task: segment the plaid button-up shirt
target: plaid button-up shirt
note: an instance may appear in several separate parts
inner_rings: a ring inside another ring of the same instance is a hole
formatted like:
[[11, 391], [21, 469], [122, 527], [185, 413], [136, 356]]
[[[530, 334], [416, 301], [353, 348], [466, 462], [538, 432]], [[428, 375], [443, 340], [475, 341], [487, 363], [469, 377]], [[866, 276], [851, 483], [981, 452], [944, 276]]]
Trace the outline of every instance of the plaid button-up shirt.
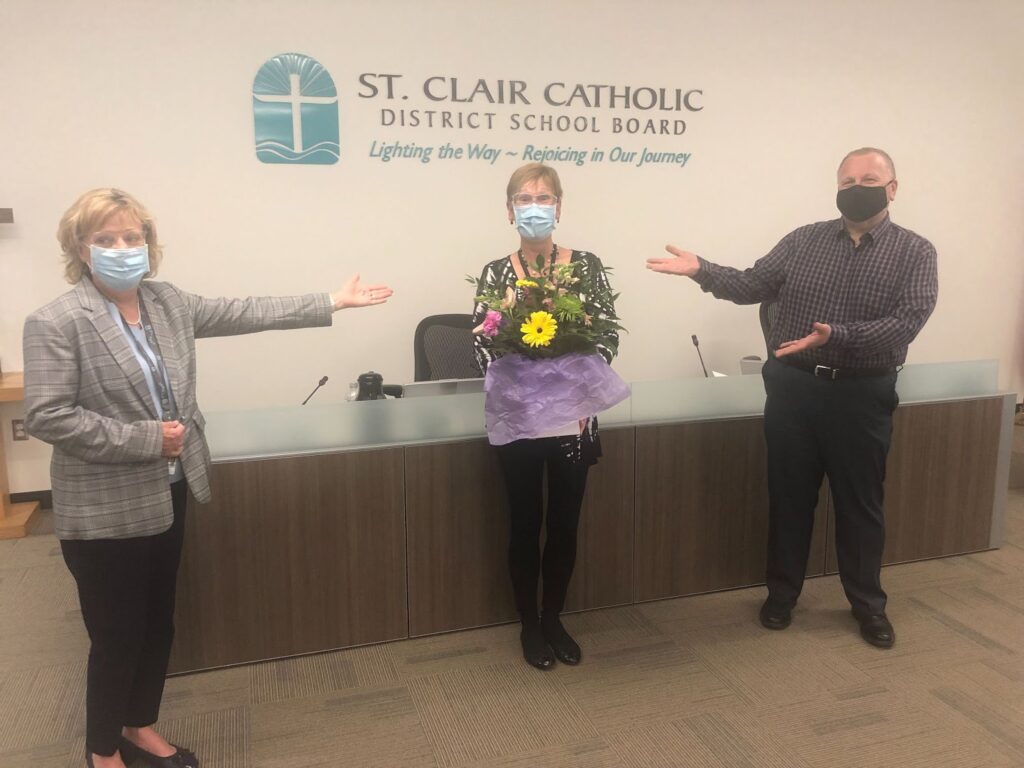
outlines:
[[701, 268], [694, 278], [706, 293], [741, 304], [777, 301], [779, 313], [767, 340], [773, 350], [785, 341], [799, 339], [812, 332], [812, 322], [826, 323], [833, 329], [826, 345], [793, 356], [805, 362], [843, 368], [897, 367], [905, 361], [908, 347], [933, 311], [938, 296], [936, 250], [928, 240], [891, 222], [888, 216], [854, 245], [841, 219], [812, 224], [793, 231], [750, 268], [743, 271], [699, 259]]

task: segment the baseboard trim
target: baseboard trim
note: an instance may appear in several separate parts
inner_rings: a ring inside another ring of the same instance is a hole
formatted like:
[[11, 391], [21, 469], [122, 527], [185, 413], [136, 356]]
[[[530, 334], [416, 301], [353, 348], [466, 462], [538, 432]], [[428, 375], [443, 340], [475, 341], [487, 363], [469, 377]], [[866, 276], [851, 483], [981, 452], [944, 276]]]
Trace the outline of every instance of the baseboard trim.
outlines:
[[12, 503], [39, 502], [41, 509], [48, 510], [52, 510], [52, 491], [48, 490], [44, 491], [36, 491], [10, 494], [10, 499]]

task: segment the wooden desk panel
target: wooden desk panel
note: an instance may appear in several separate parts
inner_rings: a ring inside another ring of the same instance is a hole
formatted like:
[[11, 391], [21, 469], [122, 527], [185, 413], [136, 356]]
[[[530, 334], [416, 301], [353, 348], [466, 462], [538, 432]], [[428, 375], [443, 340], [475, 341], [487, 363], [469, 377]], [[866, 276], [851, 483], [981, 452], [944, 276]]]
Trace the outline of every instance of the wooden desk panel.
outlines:
[[577, 562], [567, 597], [566, 612], [633, 603], [634, 581], [634, 507], [635, 429], [625, 428], [600, 430], [603, 457], [590, 471], [581, 515]]
[[191, 670], [388, 640], [407, 636], [403, 460], [401, 448], [216, 464], [213, 468], [213, 503], [203, 506], [190, 499], [179, 582], [176, 618], [177, 632], [171, 663], [171, 671]]
[[[883, 565], [989, 549], [995, 493], [995, 480], [1003, 404], [1001, 397], [983, 399], [900, 406], [894, 415], [893, 438], [887, 465], [885, 492], [886, 542]], [[829, 535], [827, 572], [837, 572], [834, 536]]]
[[[636, 428], [636, 601], [643, 601], [764, 583], [768, 522], [768, 499], [763, 419], [755, 418]], [[817, 511], [808, 570], [809, 575], [819, 575], [824, 571], [826, 493], [823, 488]]]
[[405, 448], [406, 496], [409, 560], [409, 635], [413, 636], [514, 620], [516, 615], [507, 565], [509, 517], [504, 485], [496, 453], [483, 438], [471, 441]]
[[[510, 621], [517, 619], [507, 563], [509, 516], [504, 483], [495, 452], [483, 439], [469, 442], [406, 448], [406, 464], [409, 553], [410, 632], [413, 636]], [[590, 471], [581, 517], [577, 562], [566, 605], [567, 612], [627, 603], [632, 601], [633, 545], [633, 428], [601, 431], [604, 458]]]
[[[508, 512], [503, 479], [494, 452], [482, 438], [444, 444], [214, 464], [214, 503], [204, 508], [191, 503], [179, 582], [178, 629], [171, 669], [179, 672], [516, 620], [507, 568]], [[608, 430], [601, 433], [606, 456], [591, 470], [581, 523], [578, 560], [566, 610], [579, 610], [763, 583], [768, 515], [765, 451], [761, 417]], [[904, 406], [897, 411], [887, 490], [889, 543], [886, 563], [987, 548], [997, 499], [994, 486], [1005, 397]], [[820, 494], [808, 575], [822, 574], [826, 568], [827, 483]]]

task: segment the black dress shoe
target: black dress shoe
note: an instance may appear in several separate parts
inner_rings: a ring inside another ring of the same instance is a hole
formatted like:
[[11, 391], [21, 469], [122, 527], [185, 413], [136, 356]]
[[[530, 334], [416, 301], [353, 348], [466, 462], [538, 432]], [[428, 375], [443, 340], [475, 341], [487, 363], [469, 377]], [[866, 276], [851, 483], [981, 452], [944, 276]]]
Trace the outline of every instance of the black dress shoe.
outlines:
[[551, 618], [544, 616], [541, 625], [544, 637], [557, 659], [568, 665], [576, 665], [580, 663], [582, 656], [580, 647], [565, 629], [557, 615]]
[[138, 746], [126, 738], [122, 736], [120, 750], [122, 758], [126, 766], [138, 760], [142, 761], [153, 768], [199, 768], [199, 762], [195, 754], [190, 751], [176, 745], [172, 744], [176, 752], [170, 756], [162, 757], [149, 752]]
[[545, 671], [553, 668], [555, 664], [555, 659], [549, 646], [545, 639], [539, 623], [533, 622], [523, 625], [521, 633], [521, 642], [524, 658], [528, 663], [537, 668]]
[[762, 625], [766, 628], [773, 630], [782, 630], [787, 628], [791, 622], [791, 608], [786, 607], [774, 602], [769, 598], [764, 603], [760, 609], [759, 614], [759, 618]]
[[884, 613], [880, 614], [860, 614], [854, 613], [860, 625], [860, 632], [863, 638], [870, 644], [880, 648], [891, 648], [895, 641], [895, 632], [892, 625]]

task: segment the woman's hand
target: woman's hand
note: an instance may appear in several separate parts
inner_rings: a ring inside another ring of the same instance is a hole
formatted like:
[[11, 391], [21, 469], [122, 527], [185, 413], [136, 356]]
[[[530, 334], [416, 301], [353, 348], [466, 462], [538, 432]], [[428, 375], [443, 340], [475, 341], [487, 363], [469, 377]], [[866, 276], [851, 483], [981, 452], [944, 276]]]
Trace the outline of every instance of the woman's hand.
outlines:
[[176, 458], [182, 453], [184, 445], [185, 431], [184, 425], [177, 421], [169, 421], [167, 422], [161, 422], [163, 439], [161, 455], [166, 458]]
[[385, 303], [393, 293], [392, 289], [382, 284], [365, 286], [361, 284], [358, 272], [346, 282], [340, 290], [331, 293], [331, 297], [335, 311], [346, 308], [370, 306]]

